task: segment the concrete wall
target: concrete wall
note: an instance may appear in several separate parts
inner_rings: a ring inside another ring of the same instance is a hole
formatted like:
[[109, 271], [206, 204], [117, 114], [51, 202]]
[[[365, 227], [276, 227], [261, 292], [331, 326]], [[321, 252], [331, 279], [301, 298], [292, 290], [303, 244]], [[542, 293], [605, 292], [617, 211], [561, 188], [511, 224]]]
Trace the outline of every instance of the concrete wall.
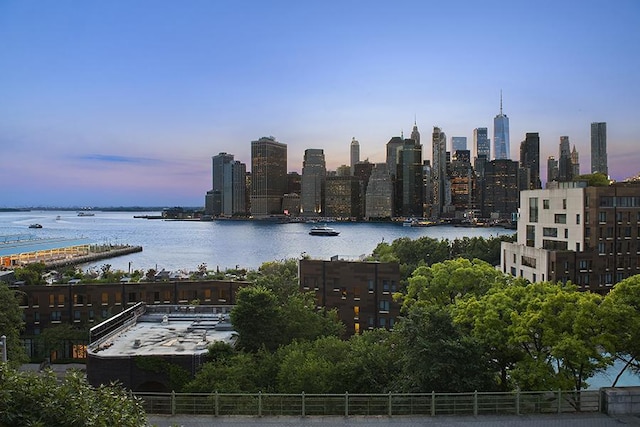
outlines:
[[601, 389], [603, 395], [604, 411], [609, 415], [632, 415], [640, 414], [640, 387], [618, 387], [616, 388], [605, 388]]

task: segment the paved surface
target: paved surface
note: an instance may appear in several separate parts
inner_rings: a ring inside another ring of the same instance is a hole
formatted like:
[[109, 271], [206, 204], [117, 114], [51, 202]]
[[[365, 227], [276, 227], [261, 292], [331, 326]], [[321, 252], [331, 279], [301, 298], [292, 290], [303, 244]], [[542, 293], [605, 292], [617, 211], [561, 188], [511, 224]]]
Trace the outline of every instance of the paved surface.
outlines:
[[572, 414], [550, 415], [458, 417], [457, 416], [419, 417], [309, 417], [304, 418], [296, 417], [223, 417], [201, 416], [148, 416], [149, 425], [160, 427], [201, 427], [218, 426], [239, 427], [272, 426], [322, 426], [333, 427], [356, 426], [374, 426], [417, 427], [421, 426], [436, 427], [459, 427], [463, 426], [478, 427], [506, 427], [510, 426], [525, 427], [605, 427], [640, 426], [640, 416], [627, 416], [615, 417], [597, 414]]

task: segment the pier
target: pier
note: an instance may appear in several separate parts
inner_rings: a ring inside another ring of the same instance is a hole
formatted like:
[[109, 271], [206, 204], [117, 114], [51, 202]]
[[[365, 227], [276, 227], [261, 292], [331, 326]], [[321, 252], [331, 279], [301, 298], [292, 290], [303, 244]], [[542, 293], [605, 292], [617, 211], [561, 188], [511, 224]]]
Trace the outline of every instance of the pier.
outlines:
[[92, 251], [88, 254], [69, 257], [67, 258], [44, 261], [47, 268], [52, 269], [69, 266], [92, 262], [104, 259], [112, 258], [138, 252], [142, 252], [142, 246], [134, 246], [125, 245], [121, 246], [106, 246], [108, 247], [101, 246], [96, 252]]

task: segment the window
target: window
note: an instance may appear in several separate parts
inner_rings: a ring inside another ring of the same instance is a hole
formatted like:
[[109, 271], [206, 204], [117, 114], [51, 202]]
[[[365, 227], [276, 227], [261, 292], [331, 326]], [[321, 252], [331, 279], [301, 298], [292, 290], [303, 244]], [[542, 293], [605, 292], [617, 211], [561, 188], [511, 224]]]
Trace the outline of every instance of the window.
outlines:
[[80, 294], [73, 294], [73, 304], [74, 306], [79, 305], [83, 305], [84, 303], [84, 296]]
[[35, 313], [34, 311], [34, 322], [39, 322], [40, 320], [40, 313], [36, 311]]
[[355, 286], [353, 291], [354, 293], [354, 300], [360, 300], [360, 288], [359, 286]]
[[81, 319], [81, 312], [79, 310], [75, 310], [74, 313], [74, 321], [80, 321]]
[[204, 291], [204, 295], [205, 301], [210, 301], [211, 299], [211, 289], [205, 289]]
[[536, 260], [534, 257], [524, 256], [524, 254], [521, 258], [521, 262], [523, 266], [532, 267], [532, 268], [536, 268]]
[[580, 214], [576, 214], [576, 224], [580, 224]]
[[605, 254], [605, 243], [601, 242], [602, 243], [598, 243], [598, 253], [601, 254]]
[[548, 237], [557, 237], [557, 228], [545, 227], [543, 229], [543, 236]]
[[529, 198], [529, 222], [538, 222], [538, 198]]
[[354, 325], [354, 332], [355, 334], [359, 334], [360, 330], [360, 324], [356, 322]]
[[510, 271], [512, 276], [516, 276], [516, 269], [515, 267], [511, 267]]
[[526, 228], [526, 246], [530, 247], [534, 247], [535, 243], [535, 227], [532, 225], [527, 225]]
[[61, 320], [61, 312], [59, 311], [52, 311], [50, 317], [52, 322], [60, 322]]
[[226, 302], [227, 298], [227, 293], [226, 289], [219, 288], [218, 299], [218, 301], [222, 302]]
[[547, 199], [543, 199], [543, 209], [549, 209], [549, 200]]
[[358, 319], [359, 318], [359, 314], [360, 310], [359, 311], [359, 306], [354, 306], [354, 319]]
[[554, 222], [557, 224], [566, 224], [566, 214], [555, 214], [554, 217]]
[[566, 211], [567, 207], [567, 201], [566, 199], [562, 199], [563, 210], [564, 208]]
[[109, 301], [109, 297], [108, 293], [104, 292], [101, 295], [101, 301], [102, 305], [108, 305]]
[[37, 295], [33, 295], [35, 296], [32, 296], [32, 306], [35, 308], [39, 307], [39, 297]]
[[137, 299], [136, 294], [135, 292], [129, 292], [128, 295], [128, 302], [136, 302]]
[[65, 298], [64, 294], [59, 294], [57, 299], [59, 307], [64, 306], [65, 302]]
[[569, 237], [568, 229], [564, 229], [564, 237], [567, 238]]
[[576, 252], [580, 252], [580, 243], [578, 242], [576, 242]]
[[116, 292], [115, 295], [115, 301], [116, 305], [118, 305], [122, 303], [122, 293], [120, 292]]
[[49, 296], [49, 306], [52, 307], [54, 306], [55, 302], [55, 295], [51, 294]]
[[368, 289], [369, 293], [373, 293], [374, 291], [374, 281], [370, 279], [368, 282]]
[[380, 312], [388, 312], [389, 310], [389, 301], [387, 300], [381, 300], [379, 304]]
[[607, 213], [606, 211], [601, 211], [599, 212], [598, 213], [598, 221], [601, 223], [606, 223]]
[[381, 328], [385, 328], [386, 326], [386, 318], [382, 317], [380, 318], [379, 319], [379, 327]]

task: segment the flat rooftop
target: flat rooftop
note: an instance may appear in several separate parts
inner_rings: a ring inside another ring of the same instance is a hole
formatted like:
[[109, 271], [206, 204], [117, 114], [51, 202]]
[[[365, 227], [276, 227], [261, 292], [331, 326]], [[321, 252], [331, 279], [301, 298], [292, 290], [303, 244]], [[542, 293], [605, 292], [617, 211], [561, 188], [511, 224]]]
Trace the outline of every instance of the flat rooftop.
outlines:
[[67, 239], [61, 238], [37, 239], [6, 240], [6, 236], [4, 239], [0, 239], [0, 256], [8, 256], [45, 251], [78, 246], [84, 246], [94, 244], [93, 240], [86, 238]]
[[116, 358], [138, 356], [183, 356], [203, 354], [207, 353], [207, 347], [213, 343], [219, 341], [234, 345], [237, 334], [231, 327], [228, 312], [221, 312], [232, 307], [196, 306], [147, 306], [144, 313], [136, 317], [123, 319], [122, 324], [111, 333], [90, 344], [88, 350], [89, 355], [101, 358]]

